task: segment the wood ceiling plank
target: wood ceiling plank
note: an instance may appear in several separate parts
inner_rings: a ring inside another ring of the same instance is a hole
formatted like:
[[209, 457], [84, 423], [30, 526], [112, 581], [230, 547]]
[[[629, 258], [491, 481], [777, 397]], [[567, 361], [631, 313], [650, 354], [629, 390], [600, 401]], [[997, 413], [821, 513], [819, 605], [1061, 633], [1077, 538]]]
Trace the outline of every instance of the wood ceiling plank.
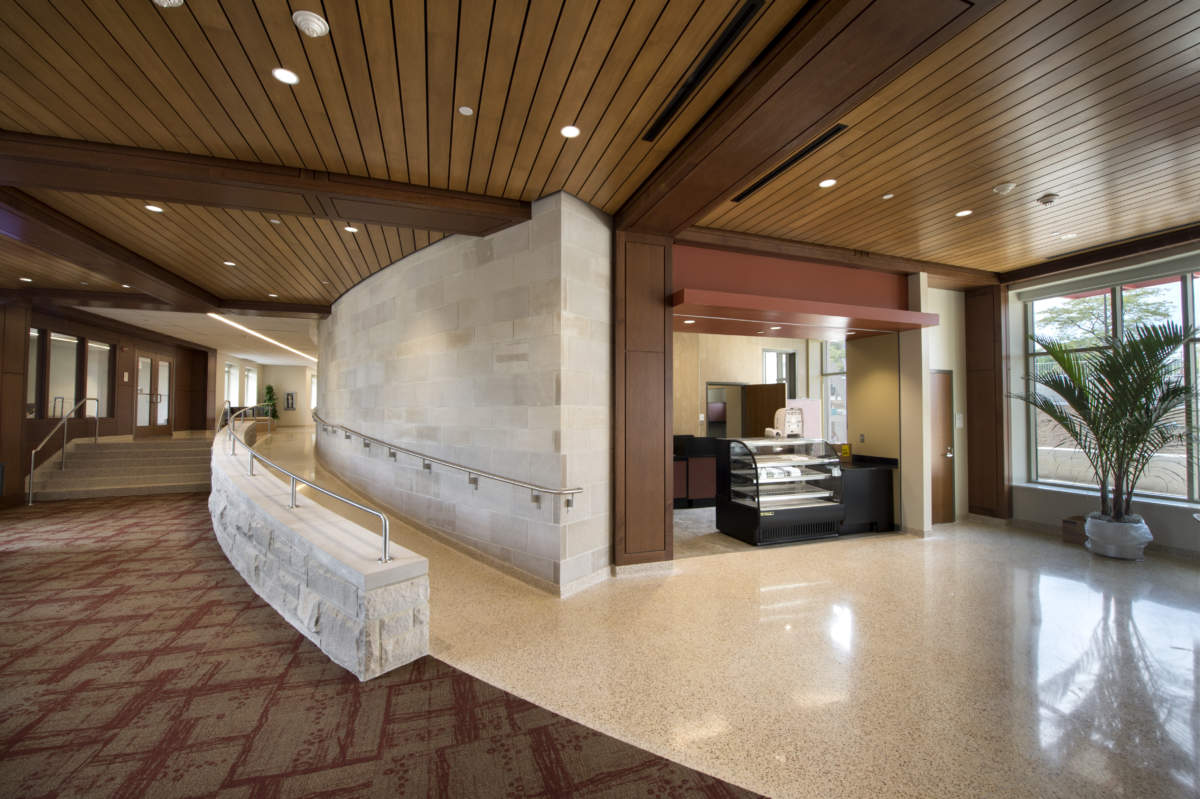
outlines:
[[289, 295], [300, 298], [319, 298], [327, 303], [334, 298], [322, 282], [322, 277], [314, 270], [312, 260], [285, 243], [274, 225], [270, 224], [264, 216], [257, 213], [222, 209], [218, 215], [237, 241], [242, 242], [249, 250], [248, 257], [243, 255], [241, 261], [235, 261], [240, 269], [254, 269], [266, 266], [282, 269], [290, 284]]
[[325, 242], [333, 254], [342, 264], [347, 273], [353, 277], [353, 282], [357, 283], [371, 274], [366, 265], [362, 263], [360, 254], [351, 248], [351, 243], [347, 241], [345, 237], [352, 235], [341, 231], [340, 226], [324, 219], [310, 220], [314, 239], [319, 235]]
[[403, 249], [398, 230], [392, 227], [383, 227], [383, 235], [388, 254], [389, 263], [393, 263], [403, 258], [406, 254]]
[[533, 162], [546, 138], [552, 135], [561, 137], [560, 129], [565, 125], [574, 123], [574, 119], [566, 117], [556, 118], [555, 114], [569, 77], [574, 68], [587, 34], [596, 16], [597, 0], [579, 0], [565, 5], [554, 32], [514, 151], [496, 172], [500, 193], [506, 196], [525, 199], [523, 195], [524, 186]]
[[51, 126], [60, 125], [80, 138], [90, 138], [103, 141], [107, 139], [81, 111], [74, 97], [63, 98], [57, 95], [54, 89], [44, 84], [30, 73], [21, 62], [0, 45], [0, 70], [4, 75], [10, 91], [16, 90], [25, 95], [27, 88], [31, 93], [22, 107], [37, 109], [44, 124]]
[[414, 229], [413, 232], [415, 245], [417, 249], [422, 249], [430, 245], [430, 241], [429, 233], [421, 229]]
[[0, 70], [0, 97], [4, 102], [4, 108], [12, 113], [20, 116], [25, 126], [33, 133], [43, 135], [66, 130], [67, 126], [64, 122], [27, 93], [25, 89], [14, 82]]
[[405, 129], [396, 54], [391, 0], [359, 0], [359, 13], [369, 73], [376, 99], [375, 106], [389, 179], [401, 182], [409, 182], [408, 159], [405, 144]]
[[391, 264], [392, 260], [385, 240], [382, 226], [374, 225], [366, 225], [362, 235], [365, 235], [375, 258], [375, 271]]
[[355, 270], [347, 260], [338, 257], [338, 252], [332, 247], [316, 224], [316, 220], [303, 217], [280, 217], [286, 230], [291, 233], [306, 251], [317, 254], [324, 266], [326, 273], [336, 275], [335, 281], [340, 285], [353, 286], [358, 282]]
[[[120, 290], [119, 285], [106, 276], [79, 266], [71, 262], [50, 255], [6, 236], [0, 236], [0, 286], [7, 290], [27, 288], [42, 289], [63, 289], [74, 290], [83, 288], [84, 283], [89, 290]], [[21, 276], [31, 278], [33, 282], [28, 284], [20, 281]]]
[[[381, 132], [375, 92], [365, 50], [363, 28], [372, 23], [361, 21], [348, 4], [331, 3], [326, 9], [331, 27], [331, 34], [317, 39], [299, 36], [315, 66], [318, 62], [312, 58], [315, 52], [333, 52], [322, 44], [331, 38], [336, 49], [336, 64], [329, 69], [332, 74], [338, 74], [333, 67], [340, 68], [341, 87], [333, 86], [335, 94], [340, 88], [344, 97], [348, 99], [357, 144], [365, 163], [365, 174], [381, 179], [387, 179], [390, 173]], [[292, 2], [293, 11], [307, 6]], [[341, 113], [331, 109], [330, 114], [336, 117]]]
[[415, 233], [413, 227], [400, 227], [398, 232], [405, 257], [417, 250], [415, 239]]
[[[473, 0], [469, 13], [460, 15], [454, 92], [450, 146], [449, 189], [464, 191], [468, 189], [477, 123], [476, 114], [480, 106], [484, 74], [488, 53], [488, 45], [494, 10], [494, 0]], [[473, 110], [469, 117], [456, 112], [461, 105]]]
[[[441, 0], [426, 7], [427, 111], [429, 138], [429, 185], [439, 188], [449, 188], [452, 130], [455, 113], [455, 72], [457, 61], [458, 36], [460, 11], [458, 0]], [[468, 14], [476, 13], [475, 9], [468, 9]]]
[[489, 175], [500, 127], [505, 113], [507, 97], [528, 8], [527, 4], [516, 0], [496, 0], [488, 47], [482, 94], [475, 115], [476, 123], [468, 190], [475, 193], [484, 193], [489, 183]]
[[423, 0], [395, 0], [393, 16], [394, 34], [404, 125], [404, 132], [410, 180], [415, 184], [429, 185], [429, 159], [425, 37], [425, 10]]

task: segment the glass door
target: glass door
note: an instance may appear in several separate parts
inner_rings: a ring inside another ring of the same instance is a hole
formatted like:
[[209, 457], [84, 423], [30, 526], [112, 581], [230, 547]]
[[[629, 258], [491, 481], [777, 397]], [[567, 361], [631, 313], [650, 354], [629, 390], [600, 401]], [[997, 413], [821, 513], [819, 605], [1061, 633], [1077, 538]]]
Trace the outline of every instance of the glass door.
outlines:
[[171, 359], [155, 355], [137, 353], [137, 387], [135, 405], [135, 436], [171, 435], [173, 428], [173, 420], [171, 416], [172, 382], [173, 363]]

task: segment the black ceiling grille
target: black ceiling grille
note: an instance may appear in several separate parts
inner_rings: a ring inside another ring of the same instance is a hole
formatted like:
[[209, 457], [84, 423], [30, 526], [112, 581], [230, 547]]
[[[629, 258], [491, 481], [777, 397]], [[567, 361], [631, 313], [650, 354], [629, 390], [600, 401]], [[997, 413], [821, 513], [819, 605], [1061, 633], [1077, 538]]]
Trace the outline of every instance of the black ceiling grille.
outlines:
[[764, 4], [764, 0], [746, 0], [734, 16], [712, 43], [697, 65], [675, 92], [669, 101], [660, 111], [642, 137], [643, 141], [652, 141], [656, 139], [671, 120], [703, 82]]
[[760, 189], [795, 164], [829, 142], [848, 127], [839, 122], [823, 133], [733, 198], [734, 203], [740, 202]]

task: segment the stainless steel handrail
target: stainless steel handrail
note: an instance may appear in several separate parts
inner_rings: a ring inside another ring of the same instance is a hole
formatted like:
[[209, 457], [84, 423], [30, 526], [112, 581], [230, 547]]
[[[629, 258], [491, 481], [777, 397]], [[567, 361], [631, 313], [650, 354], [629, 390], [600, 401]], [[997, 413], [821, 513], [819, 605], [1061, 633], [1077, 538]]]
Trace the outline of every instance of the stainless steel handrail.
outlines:
[[348, 438], [357, 437], [364, 442], [364, 447], [368, 448], [372, 443], [388, 450], [388, 457], [395, 459], [396, 453], [402, 453], [421, 460], [423, 468], [428, 471], [433, 463], [466, 473], [468, 477], [468, 483], [478, 490], [478, 478], [480, 477], [530, 490], [532, 501], [540, 506], [540, 494], [564, 497], [564, 507], [571, 508], [574, 502], [574, 495], [582, 492], [584, 488], [552, 488], [515, 479], [492, 473], [442, 459], [397, 445], [323, 419], [315, 409], [311, 413], [312, 418], [327, 431], [332, 429], [341, 430]]
[[[232, 405], [226, 400], [223, 416], [227, 421], [230, 438], [230, 455], [236, 455], [236, 446], [239, 441], [247, 451], [250, 457], [248, 465], [249, 476], [254, 476], [254, 464], [256, 460], [290, 477], [290, 501], [289, 508], [297, 508], [297, 485], [303, 484], [332, 498], [378, 517], [381, 522], [382, 534], [382, 553], [379, 562], [386, 563], [391, 560], [389, 553], [389, 522], [387, 517], [381, 512], [324, 488], [299, 476], [255, 451], [244, 439], [237, 435], [236, 420], [241, 415], [243, 422], [248, 421], [255, 423], [261, 420], [256, 416], [247, 421], [243, 415], [248, 411], [255, 411], [259, 406], [249, 406], [235, 413], [231, 412]], [[271, 416], [265, 418], [271, 430]]]
[[74, 413], [87, 402], [96, 402], [94, 443], [98, 443], [99, 420], [99, 403], [97, 398], [85, 398], [77, 402], [74, 407], [63, 415], [57, 425], [53, 428], [36, 448], [30, 453], [30, 462], [28, 494], [27, 504], [32, 506], [34, 491], [34, 476], [36, 455], [61, 427], [63, 431], [63, 442], [60, 463], [60, 470], [64, 470], [65, 466], [67, 442], [67, 423], [74, 418]]

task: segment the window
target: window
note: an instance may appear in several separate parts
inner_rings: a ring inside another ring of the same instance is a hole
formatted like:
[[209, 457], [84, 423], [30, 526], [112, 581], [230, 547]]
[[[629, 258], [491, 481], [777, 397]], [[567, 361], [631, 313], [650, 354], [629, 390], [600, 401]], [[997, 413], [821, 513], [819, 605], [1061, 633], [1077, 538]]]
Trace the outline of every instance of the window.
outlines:
[[38, 389], [41, 372], [41, 334], [39, 330], [30, 328], [29, 333], [29, 340], [28, 363], [26, 375], [26, 394], [25, 419], [40, 418], [40, 404], [38, 400]]
[[824, 416], [823, 425], [827, 441], [844, 442], [848, 441], [846, 407], [846, 347], [844, 341], [823, 341], [822, 346], [822, 392], [823, 396], [822, 411]]
[[257, 373], [256, 369], [248, 367], [245, 370], [245, 400], [247, 405], [251, 405], [256, 404], [258, 400]]
[[98, 404], [87, 403], [84, 407], [85, 414], [93, 413], [100, 417], [110, 416], [109, 406], [110, 378], [112, 371], [112, 349], [110, 345], [100, 342], [88, 341], [87, 348], [86, 381], [86, 397], [98, 399]]
[[786, 397], [790, 399], [797, 399], [796, 353], [788, 351], [763, 350], [763, 383], [784, 383], [786, 387]]
[[318, 379], [316, 374], [313, 374], [310, 379], [310, 409], [315, 409], [318, 407], [317, 400]]
[[239, 373], [237, 367], [231, 363], [225, 363], [224, 393], [226, 401], [235, 407], [239, 406]]
[[50, 336], [49, 355], [49, 388], [48, 395], [51, 402], [49, 418], [60, 418], [68, 413], [76, 403], [77, 383], [78, 339], [73, 336], [52, 332]]

